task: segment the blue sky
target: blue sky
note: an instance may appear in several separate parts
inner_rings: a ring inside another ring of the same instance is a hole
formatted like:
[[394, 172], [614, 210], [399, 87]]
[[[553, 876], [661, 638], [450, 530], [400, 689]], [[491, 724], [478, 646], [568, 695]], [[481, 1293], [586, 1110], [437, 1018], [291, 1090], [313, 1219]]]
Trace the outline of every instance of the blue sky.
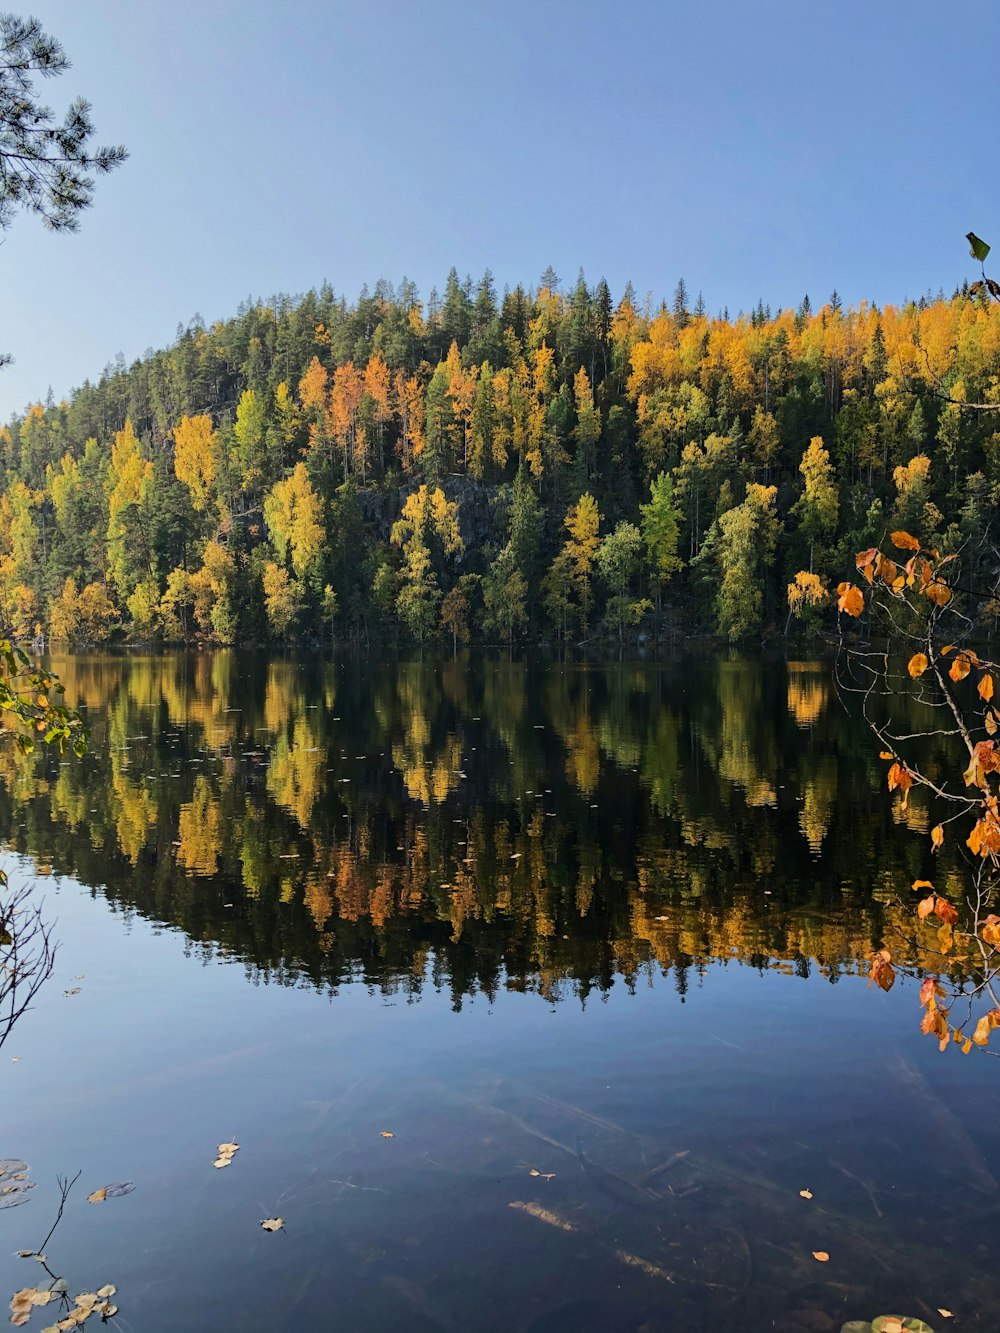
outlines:
[[122, 351], [129, 360], [172, 339], [179, 321], [226, 317], [245, 296], [304, 290], [326, 279], [349, 297], [379, 277], [412, 277], [425, 297], [453, 265], [476, 278], [490, 266], [498, 284], [533, 283], [550, 263], [565, 281], [606, 276], [616, 298], [629, 278], [641, 294], [670, 295], [679, 275], [715, 309], [824, 300], [835, 286], [845, 300], [887, 303], [954, 284], [975, 271], [963, 238], [969, 228], [1000, 242], [995, 134], [1000, 104], [996, 74], [1000, 7], [983, 0], [844, 0], [832, 5], [809, 0], [503, 0], [332, 0], [171, 0], [33, 0], [29, 8], [34, 13], [65, 46], [74, 68], [42, 89], [57, 111], [77, 92], [92, 101], [100, 140], [128, 144], [131, 161], [100, 183], [79, 234], [56, 237], [22, 214], [0, 247], [0, 345], [17, 359], [0, 374], [0, 419], [53, 389], [60, 398]]

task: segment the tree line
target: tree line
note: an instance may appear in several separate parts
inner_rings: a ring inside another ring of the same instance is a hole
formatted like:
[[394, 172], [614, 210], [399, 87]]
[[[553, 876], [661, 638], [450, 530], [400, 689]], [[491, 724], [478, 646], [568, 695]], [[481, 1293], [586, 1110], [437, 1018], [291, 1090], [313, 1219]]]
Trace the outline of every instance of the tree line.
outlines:
[[894, 306], [845, 308], [835, 294], [822, 307], [711, 314], [679, 283], [671, 302], [640, 301], [630, 285], [615, 303], [606, 281], [563, 288], [550, 269], [535, 288], [498, 292], [488, 271], [477, 284], [450, 271], [442, 296], [384, 282], [350, 302], [327, 286], [300, 296], [247, 301], [230, 320], [179, 328], [173, 345], [126, 365], [122, 357], [61, 402], [37, 403], [0, 430], [0, 589], [15, 636], [94, 644], [112, 639], [235, 642], [342, 640], [373, 642], [588, 640], [678, 629], [743, 639], [819, 618], [851, 553], [902, 527], [939, 548], [982, 551], [1000, 485], [1000, 441], [996, 413], [966, 410], [967, 403], [1000, 403], [1000, 307], [972, 289]]

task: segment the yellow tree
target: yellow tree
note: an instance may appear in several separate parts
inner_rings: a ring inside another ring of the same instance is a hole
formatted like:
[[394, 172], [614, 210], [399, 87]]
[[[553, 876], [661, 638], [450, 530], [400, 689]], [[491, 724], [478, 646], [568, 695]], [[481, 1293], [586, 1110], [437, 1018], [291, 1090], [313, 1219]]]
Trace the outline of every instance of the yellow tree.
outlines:
[[374, 352], [370, 358], [364, 372], [364, 391], [370, 400], [375, 424], [377, 428], [380, 460], [384, 467], [384, 442], [385, 424], [391, 420], [391, 380], [389, 368], [378, 353]]
[[269, 561], [264, 564], [262, 581], [265, 599], [265, 609], [272, 628], [278, 635], [284, 636], [301, 606], [301, 588], [298, 580], [291, 578], [284, 567]]
[[447, 392], [451, 402], [456, 424], [461, 428], [463, 444], [463, 467], [468, 468], [469, 439], [471, 419], [476, 393], [476, 371], [467, 372], [462, 364], [457, 342], [453, 340], [445, 364], [445, 371], [447, 379]]
[[326, 370], [315, 355], [299, 382], [298, 391], [304, 417], [308, 423], [309, 447], [325, 452], [328, 442], [328, 433], [331, 427], [330, 417], [327, 400], [328, 388], [328, 376]]
[[153, 483], [153, 464], [143, 456], [130, 419], [114, 438], [109, 476], [110, 492], [108, 502], [109, 521], [107, 531], [109, 572], [122, 597], [128, 596], [134, 585], [133, 571], [137, 568], [148, 568], [149, 541], [145, 528], [144, 506]]
[[419, 457], [423, 451], [425, 443], [425, 415], [423, 395], [418, 379], [414, 376], [408, 377], [401, 370], [396, 372], [393, 380], [396, 414], [400, 426], [399, 448], [404, 470], [408, 472], [414, 459]]
[[311, 485], [305, 465], [300, 461], [286, 479], [275, 484], [264, 500], [264, 516], [274, 547], [283, 565], [290, 561], [293, 572], [300, 579], [306, 576], [321, 554], [324, 538], [321, 501]]
[[832, 462], [820, 436], [814, 436], [803, 455], [799, 469], [805, 481], [804, 492], [794, 508], [801, 516], [802, 531], [809, 543], [809, 571], [813, 569], [815, 543], [832, 538], [836, 529], [839, 511], [839, 498]]
[[573, 385], [577, 419], [573, 434], [576, 443], [579, 473], [582, 478], [589, 478], [597, 464], [597, 447], [601, 433], [601, 412], [595, 407], [593, 391], [586, 371], [582, 366], [575, 376]]
[[175, 476], [189, 489], [193, 506], [200, 514], [206, 509], [212, 487], [215, 481], [217, 464], [217, 436], [208, 415], [183, 416], [173, 432], [174, 446], [174, 464]]
[[344, 451], [344, 474], [348, 476], [354, 451], [358, 412], [364, 391], [363, 380], [351, 361], [335, 369], [332, 387], [330, 391], [327, 419], [330, 432]]
[[564, 522], [568, 535], [545, 580], [544, 595], [553, 619], [562, 622], [565, 631], [566, 617], [574, 602], [585, 632], [592, 600], [592, 578], [594, 561], [600, 544], [599, 531], [601, 518], [596, 500], [588, 492], [568, 509]]

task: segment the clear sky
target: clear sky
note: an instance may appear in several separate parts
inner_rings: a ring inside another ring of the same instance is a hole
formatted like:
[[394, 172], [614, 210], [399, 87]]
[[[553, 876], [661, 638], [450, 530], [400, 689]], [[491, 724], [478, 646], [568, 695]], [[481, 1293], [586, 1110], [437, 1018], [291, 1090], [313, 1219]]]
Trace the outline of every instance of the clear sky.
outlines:
[[499, 285], [534, 282], [549, 263], [570, 284], [581, 265], [591, 283], [604, 274], [616, 299], [626, 282], [669, 298], [679, 275], [715, 309], [824, 300], [835, 286], [845, 301], [896, 302], [974, 274], [963, 233], [971, 229], [1000, 243], [996, 135], [1000, 109], [1000, 5], [987, 0], [542, 0], [182, 0], [5, 0], [17, 12], [33, 12], [65, 46], [74, 68], [42, 89], [57, 112], [78, 92], [92, 101], [100, 142], [125, 142], [130, 162], [98, 183], [96, 201], [76, 235], [52, 236], [34, 218], [19, 216], [0, 247], [0, 346], [17, 360], [0, 374], [0, 418], [53, 390], [60, 398], [122, 351], [128, 360], [171, 341], [179, 321], [224, 318], [247, 296], [302, 291], [326, 279], [349, 298], [379, 277], [412, 277], [424, 297], [454, 266], [477, 279], [490, 266]]

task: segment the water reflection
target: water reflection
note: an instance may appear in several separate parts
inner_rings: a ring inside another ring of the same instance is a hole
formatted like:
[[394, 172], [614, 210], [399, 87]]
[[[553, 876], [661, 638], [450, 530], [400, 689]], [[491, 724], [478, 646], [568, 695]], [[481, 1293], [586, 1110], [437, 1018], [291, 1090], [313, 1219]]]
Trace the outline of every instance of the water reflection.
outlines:
[[243, 959], [253, 976], [335, 989], [350, 978], [414, 997], [429, 983], [450, 988], [457, 1006], [468, 994], [534, 991], [550, 1001], [669, 974], [680, 993], [715, 959], [838, 979], [900, 925], [894, 892], [924, 870], [924, 841], [898, 836], [897, 821], [925, 830], [926, 813], [915, 800], [905, 812], [888, 804], [873, 744], [831, 695], [829, 671], [820, 663], [706, 657], [661, 664], [594, 666], [460, 658], [386, 664], [269, 660], [223, 650], [214, 654], [53, 658], [68, 694], [93, 720], [93, 749], [82, 763], [60, 763], [56, 756], [0, 755], [0, 819], [12, 846], [33, 856], [39, 869], [74, 875], [129, 909], [182, 928], [201, 949]]

